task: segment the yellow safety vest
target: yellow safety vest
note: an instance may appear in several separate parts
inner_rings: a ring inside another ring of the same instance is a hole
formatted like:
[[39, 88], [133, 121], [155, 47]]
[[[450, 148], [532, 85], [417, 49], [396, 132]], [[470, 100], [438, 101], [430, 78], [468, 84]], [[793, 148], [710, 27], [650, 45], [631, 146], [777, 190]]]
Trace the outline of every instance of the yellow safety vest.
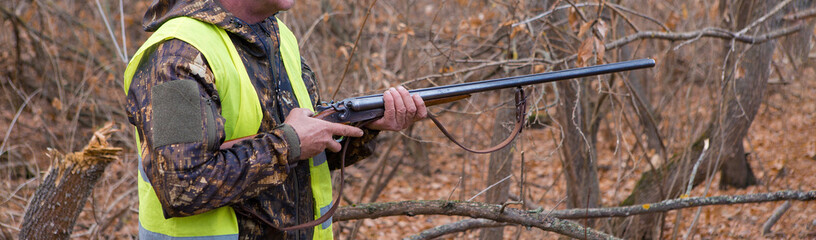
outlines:
[[[124, 76], [124, 88], [126, 95], [137, 68], [147, 49], [166, 40], [177, 39], [187, 42], [200, 51], [208, 61], [211, 69], [215, 76], [215, 84], [221, 100], [222, 110], [221, 114], [225, 119], [226, 140], [234, 139], [257, 134], [263, 117], [260, 102], [242, 61], [234, 45], [225, 31], [214, 25], [186, 17], [178, 17], [165, 22], [139, 49], [128, 64]], [[148, 181], [141, 163], [141, 144], [137, 131], [136, 136], [138, 152], [140, 156], [138, 181], [139, 199], [139, 234], [142, 239], [238, 239], [238, 226], [234, 210], [229, 205], [193, 216], [165, 219], [160, 203], [152, 186]], [[302, 79], [301, 64], [298, 44], [294, 34], [278, 19], [280, 38], [280, 50], [286, 71], [300, 107], [314, 111], [309, 94]], [[332, 194], [331, 178], [328, 166], [324, 158], [317, 162], [313, 159], [309, 159], [311, 184], [315, 205], [315, 220], [331, 208]], [[333, 234], [330, 220], [314, 228], [314, 239], [333, 239]]]

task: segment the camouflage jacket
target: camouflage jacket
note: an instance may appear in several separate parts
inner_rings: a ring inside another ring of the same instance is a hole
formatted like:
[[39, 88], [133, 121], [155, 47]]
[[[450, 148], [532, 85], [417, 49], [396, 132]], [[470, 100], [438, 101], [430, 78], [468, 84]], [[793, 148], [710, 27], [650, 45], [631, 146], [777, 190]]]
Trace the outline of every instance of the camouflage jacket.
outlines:
[[[275, 15], [257, 24], [247, 24], [227, 11], [215, 0], [155, 0], [146, 13], [143, 22], [146, 31], [155, 31], [164, 22], [176, 16], [186, 16], [213, 24], [227, 31], [247, 69], [262, 106], [263, 117], [258, 137], [240, 142], [227, 150], [217, 149], [225, 139], [224, 120], [220, 115], [220, 104], [214, 82], [214, 76], [202, 54], [192, 46], [180, 40], [170, 40], [155, 46], [146, 53], [135, 74], [127, 96], [127, 110], [129, 122], [136, 126], [142, 143], [142, 162], [146, 176], [155, 190], [167, 218], [193, 215], [224, 206], [231, 206], [236, 210], [241, 239], [311, 239], [312, 229], [288, 232], [282, 232], [263, 223], [258, 217], [285, 227], [313, 220], [314, 209], [309, 177], [308, 164], [297, 164], [300, 153], [300, 145], [297, 135], [291, 127], [282, 123], [289, 111], [298, 106], [278, 50], [278, 26]], [[187, 104], [187, 109], [160, 94], [163, 84], [180, 81], [195, 82], [201, 101], [197, 106]], [[377, 131], [364, 129], [366, 134], [361, 138], [351, 139], [346, 161], [348, 166], [372, 153], [371, 140], [377, 135]], [[314, 104], [320, 101], [317, 84], [312, 71], [303, 61], [303, 78]], [[339, 154], [327, 152], [330, 169], [339, 168]], [[179, 119], [167, 109], [191, 113], [199, 119]], [[214, 118], [204, 117], [207, 111], [214, 112]], [[162, 129], [177, 129], [177, 131], [167, 131]]]

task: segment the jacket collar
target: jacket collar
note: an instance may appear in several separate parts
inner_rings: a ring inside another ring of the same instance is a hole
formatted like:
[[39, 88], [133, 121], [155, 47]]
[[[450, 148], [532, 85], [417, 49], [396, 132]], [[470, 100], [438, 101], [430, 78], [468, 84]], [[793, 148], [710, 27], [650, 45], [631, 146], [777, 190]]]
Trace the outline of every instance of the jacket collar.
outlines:
[[[210, 23], [235, 35], [254, 47], [263, 49], [259, 33], [254, 32], [249, 25], [228, 11], [220, 4], [219, 0], [156, 0], [151, 4], [146, 12], [142, 21], [145, 31], [151, 32], [155, 31], [165, 22], [172, 18], [184, 16], [189, 17], [205, 22]], [[267, 29], [272, 29], [272, 25], [276, 20], [276, 14], [259, 23]]]

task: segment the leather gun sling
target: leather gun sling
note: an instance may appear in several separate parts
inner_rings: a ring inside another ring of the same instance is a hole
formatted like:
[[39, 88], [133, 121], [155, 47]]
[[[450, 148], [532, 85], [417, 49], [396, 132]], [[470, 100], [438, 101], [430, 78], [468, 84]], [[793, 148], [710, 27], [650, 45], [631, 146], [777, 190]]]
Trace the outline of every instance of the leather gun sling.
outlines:
[[[332, 201], [332, 207], [324, 214], [319, 218], [305, 223], [287, 227], [277, 227], [266, 219], [261, 216], [257, 213], [251, 210], [246, 209], [245, 211], [249, 214], [260, 220], [270, 227], [278, 229], [282, 231], [291, 231], [305, 229], [314, 227], [323, 223], [330, 219], [334, 214], [339, 204], [340, 199], [342, 196], [344, 184], [344, 173], [346, 153], [350, 138], [344, 144], [341, 156], [340, 179], [340, 186], [338, 190], [338, 194], [334, 201]], [[245, 213], [241, 212], [244, 216], [251, 217]]]
[[449, 131], [443, 126], [441, 122], [432, 115], [429, 114], [428, 116], [442, 133], [450, 140], [464, 150], [474, 153], [483, 154], [497, 151], [509, 145], [522, 130], [525, 122], [525, 115], [527, 106], [526, 97], [522, 88], [517, 88], [515, 97], [516, 109], [516, 121], [515, 126], [510, 135], [503, 141], [492, 147], [484, 149], [472, 149], [465, 146], [455, 139]]

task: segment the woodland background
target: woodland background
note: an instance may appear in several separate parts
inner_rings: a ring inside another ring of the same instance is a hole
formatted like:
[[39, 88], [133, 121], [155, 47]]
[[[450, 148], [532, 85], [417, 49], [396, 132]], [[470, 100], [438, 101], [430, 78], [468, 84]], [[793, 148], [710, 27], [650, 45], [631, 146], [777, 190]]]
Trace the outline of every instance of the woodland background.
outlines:
[[[772, 238], [777, 239], [816, 238], [816, 208], [813, 201], [816, 187], [816, 85], [812, 54], [814, 2], [806, 0], [763, 1], [643, 0], [576, 1], [568, 0], [466, 0], [358, 1], [315, 0], [298, 2], [292, 10], [280, 15], [299, 38], [302, 54], [316, 73], [324, 99], [339, 91], [335, 99], [381, 92], [388, 87], [399, 85], [417, 88], [534, 73], [641, 58], [656, 59], [656, 68], [529, 87], [529, 124], [510, 149], [489, 155], [468, 154], [447, 141], [427, 120], [404, 132], [381, 134], [376, 154], [348, 169], [343, 206], [352, 206], [337, 212], [335, 230], [340, 239], [388, 239], [409, 237], [444, 224], [444, 238], [469, 239], [547, 239], [559, 236], [552, 231], [591, 238], [585, 230], [540, 228], [543, 219], [564, 218], [607, 234], [627, 238]], [[124, 149], [122, 155], [106, 165], [68, 236], [84, 239], [133, 239], [137, 233], [136, 156], [131, 128], [127, 121], [121, 75], [128, 58], [148, 36], [139, 24], [149, 1], [6, 0], [0, 3], [0, 223], [0, 239], [18, 239], [28, 204], [50, 170], [64, 165], [62, 154], [81, 151], [95, 131], [111, 120], [118, 131], [106, 138], [112, 146]], [[430, 109], [467, 145], [485, 147], [506, 135], [512, 125], [512, 91], [495, 91]], [[725, 205], [662, 210], [655, 203], [668, 199], [691, 202], [706, 202], [705, 196], [727, 196]], [[646, 215], [581, 219], [578, 214], [620, 206], [654, 212]], [[474, 201], [504, 205], [426, 202], [385, 203], [411, 200]], [[797, 191], [753, 196], [765, 202], [743, 204], [747, 194], [773, 193], [779, 191]], [[350, 56], [352, 60], [344, 84], [337, 86]], [[780, 217], [769, 230], [762, 230], [774, 213]], [[505, 226], [482, 231], [483, 226]], [[354, 42], [361, 31], [356, 51]]]

